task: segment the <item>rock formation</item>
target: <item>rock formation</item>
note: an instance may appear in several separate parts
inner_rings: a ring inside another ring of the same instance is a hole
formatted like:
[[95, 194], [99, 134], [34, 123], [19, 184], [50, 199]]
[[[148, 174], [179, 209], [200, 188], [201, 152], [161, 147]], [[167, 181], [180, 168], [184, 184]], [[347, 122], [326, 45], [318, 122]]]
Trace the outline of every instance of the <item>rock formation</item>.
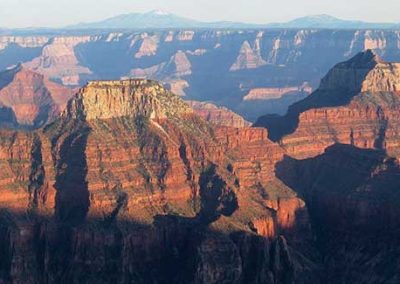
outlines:
[[363, 148], [386, 149], [391, 156], [399, 157], [398, 130], [400, 99], [398, 91], [400, 79], [399, 64], [395, 63], [386, 63], [370, 50], [357, 55], [349, 61], [336, 65], [321, 82], [319, 89], [306, 99], [291, 106], [288, 112], [284, 117], [266, 116], [259, 119], [256, 125], [268, 127], [271, 138], [276, 141], [280, 140], [281, 145], [285, 148], [291, 156], [299, 158], [311, 157], [323, 153], [328, 146], [337, 143], [351, 144]]
[[207, 121], [217, 125], [224, 126], [228, 126], [236, 128], [250, 127], [251, 123], [247, 121], [239, 115], [233, 112], [228, 109], [223, 107], [219, 107], [211, 103], [203, 102], [192, 101], [188, 101], [189, 106], [195, 111], [195, 113]]
[[146, 56], [152, 56], [156, 55], [158, 46], [158, 39], [156, 36], [150, 37], [146, 34], [144, 34], [143, 37], [144, 37], [140, 45], [139, 51], [135, 54], [135, 58], [140, 58]]
[[154, 81], [153, 80], [94, 81], [89, 83], [77, 93], [57, 120], [44, 128], [33, 132], [0, 130], [0, 165], [3, 170], [0, 176], [0, 281], [7, 283], [77, 282], [116, 283], [222, 283], [284, 283], [291, 282], [304, 283], [315, 282], [319, 277], [316, 255], [310, 254], [311, 233], [304, 203], [297, 195], [274, 176], [274, 164], [283, 158], [284, 152], [280, 147], [267, 139], [267, 131], [262, 128], [239, 128], [213, 126], [197, 116], [191, 108], [178, 97]]
[[168, 62], [161, 63], [161, 64], [144, 69], [133, 69], [130, 75], [134, 77], [143, 77], [151, 79], [163, 78], [167, 79], [172, 78], [179, 78], [184, 76], [191, 75], [192, 71], [191, 70], [191, 64], [187, 57], [185, 53], [179, 50], [175, 55], [172, 56]]
[[258, 45], [254, 48], [251, 47], [249, 42], [245, 41], [242, 46], [238, 56], [234, 64], [231, 66], [230, 71], [235, 71], [245, 69], [255, 69], [267, 64], [262, 58], [260, 52], [259, 46]]
[[56, 119], [60, 113], [66, 106], [67, 101], [72, 97], [73, 90], [67, 88], [50, 81], [42, 75], [29, 70], [19, 65], [11, 69], [1, 72], [0, 75], [0, 103], [5, 111], [1, 112], [8, 112], [8, 119], [5, 118], [0, 121], [0, 124], [9, 121], [15, 121], [8, 126], [19, 128], [38, 128]]
[[315, 229], [317, 242], [323, 256], [326, 282], [331, 283], [345, 282], [360, 283], [388, 283], [397, 281], [400, 262], [398, 255], [399, 251], [398, 231], [400, 211], [397, 204], [400, 200], [399, 183], [400, 167], [398, 161], [388, 156], [381, 150], [360, 149], [350, 145], [342, 145], [338, 144], [328, 148], [321, 156], [304, 160], [297, 160], [287, 157], [277, 165], [277, 175], [288, 185], [304, 196]]
[[168, 83], [174, 80], [185, 80], [189, 86], [184, 91], [189, 99], [199, 101], [212, 101], [233, 110], [250, 121], [254, 121], [260, 116], [266, 114], [285, 114], [288, 106], [304, 98], [305, 94], [300, 92], [290, 97], [285, 96], [266, 102], [243, 101], [251, 90], [283, 89], [289, 86], [300, 86], [306, 81], [314, 89], [318, 88], [319, 81], [335, 63], [347, 60], [356, 54], [367, 49], [372, 49], [387, 61], [400, 61], [398, 30], [339, 30], [297, 29], [269, 29], [265, 30], [179, 30], [127, 32], [123, 30], [107, 33], [91, 31], [79, 36], [67, 33], [51, 36], [20, 35], [14, 36], [0, 36], [0, 70], [21, 62], [52, 79], [67, 85], [83, 85], [89, 80], [124, 78], [128, 76], [144, 76]]
[[304, 84], [299, 87], [295, 87], [273, 88], [259, 88], [251, 89], [248, 93], [243, 99], [244, 101], [261, 100], [274, 100], [279, 99], [285, 96], [295, 95], [296, 96], [300, 96], [299, 92], [308, 95], [312, 93], [312, 89], [308, 84], [306, 81]]
[[80, 84], [80, 75], [90, 74], [91, 72], [88, 68], [81, 65], [80, 64], [74, 50], [76, 46], [82, 43], [88, 42], [93, 39], [89, 36], [84, 36], [82, 37], [57, 37], [53, 39], [43, 47], [42, 54], [30, 62], [25, 63], [26, 67], [43, 74], [52, 79], [58, 79], [65, 85], [69, 85], [76, 86]]

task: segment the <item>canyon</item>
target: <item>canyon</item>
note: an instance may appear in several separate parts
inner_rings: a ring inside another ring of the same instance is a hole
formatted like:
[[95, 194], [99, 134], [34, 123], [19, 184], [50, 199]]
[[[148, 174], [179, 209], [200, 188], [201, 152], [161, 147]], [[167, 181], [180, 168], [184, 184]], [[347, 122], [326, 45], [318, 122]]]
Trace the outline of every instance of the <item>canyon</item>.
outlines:
[[318, 257], [311, 252], [312, 244], [307, 241], [312, 237], [304, 201], [292, 190], [274, 176], [276, 161], [283, 159], [284, 151], [277, 145], [268, 140], [266, 130], [262, 128], [220, 126], [208, 123], [200, 117], [181, 99], [156, 82], [143, 78], [117, 81], [91, 81], [76, 93], [57, 120], [33, 132], [2, 128], [0, 135], [1, 192], [0, 199], [0, 280], [4, 283], [54, 283], [58, 282], [79, 283], [189, 283], [281, 283], [292, 282], [307, 283], [319, 279]]
[[302, 159], [316, 156], [323, 153], [326, 148], [337, 143], [350, 144], [358, 147], [384, 150], [392, 157], [399, 158], [399, 111], [400, 65], [396, 63], [389, 63], [382, 60], [377, 54], [369, 50], [357, 55], [348, 61], [338, 64], [330, 70], [322, 80], [319, 88], [307, 98], [291, 106], [286, 116], [276, 116], [272, 115], [261, 117], [255, 125], [268, 127], [271, 140], [278, 141], [284, 147], [291, 156]]
[[35, 129], [45, 125], [55, 120], [64, 109], [69, 99], [73, 96], [74, 90], [55, 83], [44, 76], [19, 65], [0, 73], [0, 107], [1, 105], [0, 115], [2, 118], [0, 125], [16, 128]]
[[[285, 114], [289, 105], [305, 98], [313, 90], [317, 88], [321, 79], [332, 66], [338, 62], [348, 60], [360, 51], [371, 49], [387, 61], [400, 61], [399, 42], [399, 31], [395, 29], [367, 30], [285, 29], [265, 29], [240, 30], [232, 29], [174, 29], [162, 31], [128, 31], [124, 30], [102, 31], [84, 30], [79, 32], [70, 30], [49, 34], [38, 31], [38, 35], [11, 34], [0, 35], [0, 69], [4, 69], [21, 62], [28, 68], [40, 73], [58, 83], [73, 87], [82, 86], [89, 80], [98, 80], [140, 77], [161, 81], [188, 100], [205, 101], [229, 108], [243, 116], [246, 120], [254, 122], [260, 116], [267, 114]], [[289, 90], [289, 95], [281, 95], [283, 90]], [[304, 88], [305, 81], [309, 85]]]
[[[219, 40], [215, 40], [216, 32], [160, 32], [165, 38], [143, 33], [133, 37], [118, 33], [80, 38], [75, 45], [71, 39], [50, 40], [45, 55], [39, 46], [46, 40], [26, 40], [25, 45], [40, 54], [0, 73], [0, 283], [365, 283], [396, 283], [399, 278], [398, 226], [399, 178], [400, 174], [398, 137], [400, 74], [399, 64], [386, 61], [397, 57], [397, 48], [388, 41], [370, 41], [376, 32], [317, 31], [220, 32]], [[286, 115], [265, 115], [253, 125], [239, 115], [221, 105], [223, 100], [238, 102], [237, 109], [245, 101], [266, 102], [278, 100], [296, 91], [300, 101], [290, 106]], [[346, 41], [332, 40], [343, 45], [341, 51], [306, 69], [300, 62], [307, 59], [306, 44], [310, 38], [314, 40], [309, 54], [320, 60], [314, 46], [327, 35], [341, 36], [345, 33], [352, 41], [350, 53]], [[149, 64], [126, 66], [124, 49], [113, 64], [110, 59], [91, 61], [103, 66], [99, 75], [86, 56], [100, 56], [112, 45], [115, 53], [128, 39], [138, 52], [130, 54], [132, 60], [150, 59]], [[228, 49], [237, 43], [237, 53], [222, 56], [220, 67], [213, 64], [208, 83], [194, 78], [199, 66], [205, 67], [218, 57], [210, 49]], [[233, 81], [215, 75], [223, 71], [234, 79], [241, 93], [237, 100], [219, 95]], [[275, 53], [266, 56], [265, 49], [268, 32], [291, 40], [274, 42]], [[335, 56], [349, 60], [334, 65], [317, 87], [318, 77]], [[258, 76], [265, 77], [276, 82], [266, 86], [256, 83]], [[297, 70], [303, 70], [302, 78], [290, 79]], [[202, 83], [198, 90], [202, 95], [194, 95], [193, 85]], [[99, 79], [107, 76], [116, 80], [91, 80], [84, 84], [80, 80]], [[146, 77], [165, 77], [159, 83]], [[147, 78], [129, 79], [127, 73]], [[63, 51], [59, 59], [54, 57], [58, 48]], [[296, 43], [300, 51], [295, 55], [292, 44]], [[280, 78], [268, 78], [268, 70]], [[91, 45], [92, 52], [85, 51], [84, 45]], [[19, 104], [30, 106], [18, 112]], [[285, 62], [271, 62], [286, 56]], [[375, 49], [355, 53], [367, 47]], [[200, 41], [205, 45], [191, 48]], [[170, 50], [162, 45], [171, 42]], [[212, 84], [217, 78], [220, 86]]]

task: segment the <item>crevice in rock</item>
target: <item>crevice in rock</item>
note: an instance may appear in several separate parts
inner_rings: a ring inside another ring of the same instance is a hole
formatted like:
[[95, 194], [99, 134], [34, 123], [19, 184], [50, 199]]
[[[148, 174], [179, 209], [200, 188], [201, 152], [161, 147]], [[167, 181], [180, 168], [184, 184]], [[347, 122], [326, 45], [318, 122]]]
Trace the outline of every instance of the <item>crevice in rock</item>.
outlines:
[[34, 210], [42, 203], [43, 205], [46, 201], [46, 193], [42, 192], [45, 179], [46, 175], [43, 165], [42, 154], [42, 143], [39, 136], [36, 134], [34, 134], [32, 147], [31, 154], [31, 172], [29, 178], [29, 182], [28, 189], [30, 197], [29, 198], [29, 207]]
[[[88, 186], [86, 178], [87, 174], [87, 164], [85, 151], [89, 134], [91, 130], [87, 125], [81, 125], [77, 130], [73, 129], [71, 133], [61, 141], [58, 152], [58, 158], [55, 165], [56, 173], [56, 178], [55, 187], [57, 191], [56, 196], [56, 217], [62, 222], [73, 225], [77, 225], [84, 221], [88, 212], [90, 204]], [[56, 150], [53, 147], [53, 152]]]

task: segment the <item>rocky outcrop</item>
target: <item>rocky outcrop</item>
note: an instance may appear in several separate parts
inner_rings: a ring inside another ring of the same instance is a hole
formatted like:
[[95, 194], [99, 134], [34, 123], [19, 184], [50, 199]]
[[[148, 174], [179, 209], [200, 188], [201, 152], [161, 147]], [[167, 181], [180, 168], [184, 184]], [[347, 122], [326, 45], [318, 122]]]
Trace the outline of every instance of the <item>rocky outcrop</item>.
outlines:
[[47, 44], [43, 48], [41, 56], [34, 59], [30, 62], [25, 63], [26, 67], [45, 75], [52, 79], [58, 79], [65, 85], [69, 85], [76, 86], [80, 84], [80, 75], [91, 74], [91, 71], [86, 67], [82, 66], [79, 62], [74, 50], [77, 45], [94, 40], [94, 39], [89, 36], [83, 36], [81, 37], [57, 37], [53, 39]]
[[185, 53], [179, 50], [176, 54], [171, 57], [169, 61], [144, 69], [133, 69], [130, 75], [134, 77], [142, 77], [152, 79], [159, 79], [163, 78], [167, 79], [171, 79], [179, 78], [185, 76], [191, 75], [192, 71], [191, 70], [191, 64], [187, 57]]
[[[2, 132], [0, 142], [0, 162], [4, 170], [0, 176], [0, 241], [0, 280], [6, 282], [76, 282], [84, 281], [102, 283], [149, 282], [206, 283], [246, 283], [250, 278], [255, 283], [295, 281], [302, 284], [319, 277], [315, 272], [314, 260], [302, 238], [300, 243], [295, 236], [307, 236], [293, 220], [299, 218], [306, 223], [307, 217], [298, 213], [305, 209], [296, 194], [277, 180], [274, 176], [273, 164], [284, 156], [282, 149], [268, 140], [265, 129], [218, 127], [209, 124], [196, 115], [188, 105], [156, 82], [144, 80], [100, 81], [90, 82], [74, 96], [59, 119], [43, 129], [33, 132]], [[298, 266], [300, 259], [309, 259], [309, 264]], [[254, 264], [254, 251], [260, 251]], [[275, 231], [265, 231], [266, 224]]]
[[138, 51], [135, 55], [135, 58], [141, 58], [145, 56], [152, 56], [156, 55], [158, 47], [158, 39], [156, 36], [150, 37], [146, 34], [144, 34], [143, 37], [144, 37], [141, 43]]
[[322, 81], [319, 89], [309, 97], [291, 107], [285, 117], [276, 117], [267, 116], [259, 119], [256, 125], [263, 125], [269, 128], [271, 138], [280, 142], [293, 157], [304, 158], [315, 156], [324, 152], [327, 147], [336, 143], [350, 144], [363, 148], [369, 148], [386, 149], [390, 155], [397, 157], [399, 152], [398, 145], [398, 111], [400, 104], [397, 88], [400, 77], [398, 73], [398, 64], [385, 62], [372, 52], [368, 51], [356, 56], [348, 62], [341, 63], [334, 67]]
[[21, 128], [38, 128], [56, 119], [64, 109], [68, 100], [72, 97], [73, 90], [67, 88], [50, 81], [42, 75], [26, 69], [19, 65], [14, 68], [0, 73], [1, 80], [4, 82], [1, 86], [0, 91], [0, 102], [2, 106], [8, 109], [8, 117], [5, 116], [1, 121], [2, 124], [8, 121], [14, 121], [12, 127]]
[[[306, 94], [299, 92], [290, 97], [285, 96], [268, 101], [242, 101], [252, 90], [283, 89], [289, 86], [300, 86], [307, 81], [312, 89], [317, 89], [320, 80], [332, 66], [338, 62], [347, 60], [356, 54], [367, 49], [372, 49], [387, 61], [400, 61], [398, 30], [347, 30], [271, 29], [266, 30], [168, 30], [127, 32], [123, 31], [77, 36], [66, 34], [51, 36], [0, 36], [0, 46], [5, 46], [0, 55], [0, 68], [4, 69], [21, 61], [52, 79], [67, 85], [83, 85], [89, 80], [101, 80], [125, 78], [129, 76], [156, 79], [167, 83], [176, 80], [185, 80], [191, 86], [184, 90], [189, 99], [200, 101], [212, 101], [233, 110], [250, 121], [254, 121], [263, 114], [285, 114], [290, 105], [305, 98]], [[231, 68], [236, 71], [229, 72]]]
[[263, 100], [274, 100], [279, 99], [285, 96], [289, 96], [292, 95], [296, 96], [300, 96], [299, 93], [303, 93], [307, 95], [311, 94], [312, 93], [312, 89], [308, 84], [306, 81], [302, 86], [298, 87], [271, 88], [261, 88], [251, 89], [247, 95], [243, 98], [244, 101]]
[[211, 103], [192, 101], [188, 101], [189, 106], [195, 111], [195, 113], [204, 119], [216, 125], [224, 126], [228, 126], [236, 128], [250, 127], [248, 126], [252, 125], [239, 115], [233, 112], [228, 109], [223, 107], [219, 107]]
[[251, 46], [249, 42], [245, 41], [242, 46], [240, 50], [239, 54], [234, 64], [231, 66], [230, 71], [235, 71], [245, 69], [255, 69], [267, 64], [262, 58], [260, 52], [259, 45], [257, 44], [253, 49]]
[[10, 45], [16, 44], [17, 45], [23, 48], [32, 48], [43, 47], [49, 40], [49, 38], [45, 36], [31, 36], [27, 37], [23, 36], [0, 36], [0, 50], [2, 50], [6, 48]]
[[165, 82], [166, 87], [172, 92], [177, 95], [181, 97], [185, 97], [186, 95], [185, 90], [190, 87], [189, 83], [187, 81], [180, 79], [171, 79], [173, 80], [168, 80], [168, 82]]

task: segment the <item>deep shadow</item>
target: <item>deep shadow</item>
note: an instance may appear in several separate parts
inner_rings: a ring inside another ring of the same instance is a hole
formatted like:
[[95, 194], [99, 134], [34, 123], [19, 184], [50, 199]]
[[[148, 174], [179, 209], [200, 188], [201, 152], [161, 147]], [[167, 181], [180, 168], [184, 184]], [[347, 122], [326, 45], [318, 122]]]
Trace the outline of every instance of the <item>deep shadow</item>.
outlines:
[[381, 150], [360, 149], [350, 145], [342, 145], [338, 144], [330, 147], [320, 156], [304, 160], [297, 160], [286, 156], [276, 167], [277, 176], [287, 185], [299, 193], [306, 202], [316, 239], [316, 243], [324, 259], [326, 283], [389, 283], [398, 277], [399, 254], [400, 218], [400, 210], [398, 206], [400, 199], [400, 166], [396, 160], [387, 156], [385, 152]]
[[201, 175], [199, 179], [200, 190], [200, 194], [201, 206], [200, 211], [197, 217], [202, 223], [209, 224], [219, 219], [221, 215], [226, 216], [230, 216], [236, 211], [238, 207], [238, 203], [237, 198], [235, 194], [232, 190], [228, 188], [226, 183], [221, 176], [217, 174], [215, 165], [210, 165]]
[[[89, 134], [91, 130], [84, 121], [75, 120], [71, 122], [67, 127], [71, 129], [69, 135], [65, 136], [55, 136], [52, 141], [53, 153], [53, 158], [55, 163], [56, 175], [55, 187], [57, 191], [56, 198], [56, 216], [62, 222], [74, 225], [84, 222], [90, 206], [88, 184], [86, 179], [87, 171], [87, 164], [85, 151]], [[57, 127], [57, 124], [62, 122], [57, 122], [47, 128]]]

